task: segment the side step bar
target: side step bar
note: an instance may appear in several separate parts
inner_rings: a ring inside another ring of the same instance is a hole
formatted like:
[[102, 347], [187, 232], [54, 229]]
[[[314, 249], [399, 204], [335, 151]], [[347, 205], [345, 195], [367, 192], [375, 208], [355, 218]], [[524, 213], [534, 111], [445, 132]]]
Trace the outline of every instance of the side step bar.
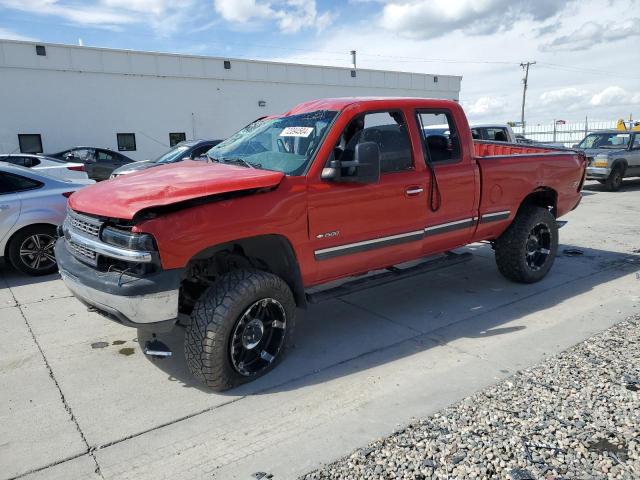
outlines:
[[390, 267], [384, 272], [366, 277], [356, 279], [338, 286], [330, 288], [313, 293], [307, 293], [307, 301], [312, 304], [316, 304], [324, 301], [370, 288], [387, 284], [401, 279], [413, 277], [414, 276], [470, 261], [473, 257], [472, 253], [468, 252], [459, 254], [450, 252], [434, 257], [414, 266], [402, 269], [395, 267]]

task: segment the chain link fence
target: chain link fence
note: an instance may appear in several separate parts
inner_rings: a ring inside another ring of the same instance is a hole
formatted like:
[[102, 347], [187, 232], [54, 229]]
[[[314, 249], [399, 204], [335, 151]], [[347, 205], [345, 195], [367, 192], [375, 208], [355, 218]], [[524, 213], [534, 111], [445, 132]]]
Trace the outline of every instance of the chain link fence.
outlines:
[[524, 129], [520, 126], [513, 127], [513, 131], [517, 134], [522, 135], [526, 138], [537, 142], [562, 144], [567, 147], [580, 142], [588, 133], [603, 130], [615, 130], [617, 125], [616, 121], [599, 122], [585, 121], [586, 122], [564, 123], [553, 122], [547, 124], [527, 125]]

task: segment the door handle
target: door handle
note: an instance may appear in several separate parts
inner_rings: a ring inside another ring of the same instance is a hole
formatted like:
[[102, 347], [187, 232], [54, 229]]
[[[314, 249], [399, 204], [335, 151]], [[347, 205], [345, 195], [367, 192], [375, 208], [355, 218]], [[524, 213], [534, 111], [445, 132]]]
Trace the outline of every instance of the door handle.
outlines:
[[424, 193], [424, 189], [421, 187], [415, 186], [417, 187], [411, 187], [407, 188], [405, 192], [407, 196], [415, 196], [420, 195], [423, 191]]

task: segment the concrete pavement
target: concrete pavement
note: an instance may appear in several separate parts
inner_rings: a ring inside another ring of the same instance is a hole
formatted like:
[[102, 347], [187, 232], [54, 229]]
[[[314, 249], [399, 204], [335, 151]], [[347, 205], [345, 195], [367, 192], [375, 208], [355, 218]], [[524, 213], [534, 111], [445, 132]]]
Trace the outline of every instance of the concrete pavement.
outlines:
[[[426, 416], [520, 369], [568, 347], [638, 311], [640, 304], [640, 270], [638, 205], [640, 201], [640, 181], [627, 181], [619, 193], [602, 192], [597, 184], [587, 186], [581, 207], [564, 218], [570, 223], [561, 230], [560, 254], [548, 278], [534, 285], [516, 285], [499, 276], [489, 246], [477, 244], [468, 248], [475, 254], [471, 262], [329, 301], [300, 314], [294, 349], [278, 368], [258, 381], [224, 394], [211, 393], [194, 384], [187, 373], [180, 347], [182, 330], [161, 336], [175, 351], [171, 359], [149, 360], [139, 350], [146, 337], [88, 311], [68, 293], [57, 276], [33, 279], [4, 268], [0, 282], [0, 479], [16, 478], [137, 478], [230, 478], [249, 479], [254, 472], [271, 472], [276, 479], [290, 479], [350, 451], [418, 417]], [[564, 248], [581, 248], [581, 256], [562, 255]]]

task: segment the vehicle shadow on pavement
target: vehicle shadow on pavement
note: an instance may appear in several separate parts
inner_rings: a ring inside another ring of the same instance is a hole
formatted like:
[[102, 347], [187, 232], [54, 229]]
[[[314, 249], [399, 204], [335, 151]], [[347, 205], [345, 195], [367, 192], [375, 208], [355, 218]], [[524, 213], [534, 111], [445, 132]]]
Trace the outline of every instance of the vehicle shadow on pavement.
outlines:
[[624, 179], [622, 185], [618, 192], [608, 192], [603, 185], [597, 182], [585, 184], [583, 187], [583, 194], [589, 192], [600, 192], [610, 194], [615, 194], [620, 192], [631, 191], [640, 191], [640, 178], [636, 179]]
[[[476, 244], [466, 250], [474, 251], [474, 258], [468, 263], [402, 280], [330, 300], [299, 311], [293, 349], [272, 372], [253, 382], [223, 393], [231, 395], [251, 395], [299, 389], [388, 363], [461, 338], [477, 339], [515, 335], [529, 327], [537, 325], [541, 317], [527, 317], [559, 305], [572, 297], [594, 290], [600, 285], [640, 269], [640, 255], [621, 253], [561, 244], [555, 264], [545, 279], [535, 284], [524, 285], [511, 282], [501, 276], [496, 267], [490, 246]], [[169, 380], [206, 391], [188, 372], [182, 346], [184, 328], [177, 328], [171, 332], [156, 336], [173, 350], [173, 357], [160, 360], [148, 358], [153, 365], [166, 373]], [[142, 348], [151, 335], [139, 332], [139, 341]]]

